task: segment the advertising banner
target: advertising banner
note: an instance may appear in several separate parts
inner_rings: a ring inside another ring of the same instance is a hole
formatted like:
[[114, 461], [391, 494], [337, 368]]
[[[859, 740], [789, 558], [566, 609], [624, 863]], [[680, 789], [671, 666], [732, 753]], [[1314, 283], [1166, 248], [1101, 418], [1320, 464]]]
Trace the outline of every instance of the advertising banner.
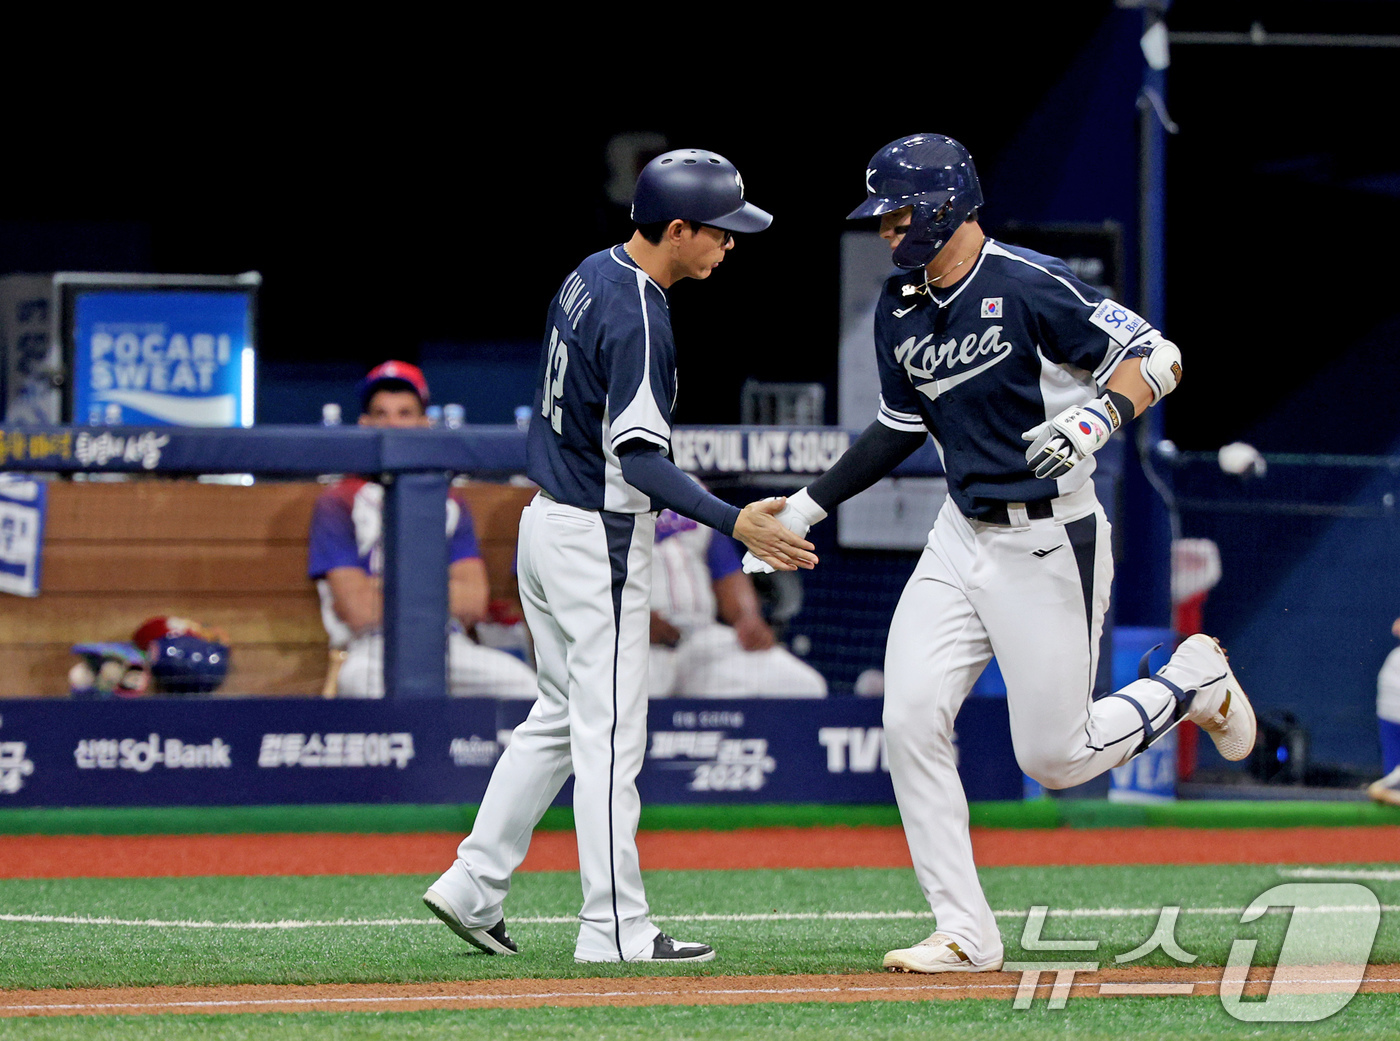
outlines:
[[208, 426], [213, 427], [251, 426], [254, 364], [253, 316], [248, 291], [203, 289], [138, 291], [112, 288], [92, 288], [73, 293], [72, 419], [75, 424]]
[[61, 350], [51, 327], [52, 280], [44, 275], [19, 274], [0, 277], [0, 354], [3, 358], [3, 371], [0, 376], [4, 389], [0, 410], [8, 424], [58, 424], [62, 418], [62, 395], [60, 390], [62, 370]]
[[41, 482], [17, 479], [7, 474], [0, 474], [0, 592], [29, 597], [37, 596], [40, 588], [40, 571], [46, 510], [46, 486]]
[[[401, 701], [150, 699], [99, 702], [52, 699], [0, 702], [0, 806], [224, 805], [366, 803], [478, 803], [511, 732], [529, 711], [529, 702], [476, 699]], [[893, 798], [878, 699], [838, 698], [816, 701], [658, 699], [650, 705], [648, 745], [638, 785], [644, 803], [738, 803], [747, 802], [892, 803]], [[1004, 699], [971, 697], [957, 719], [960, 771], [971, 800], [1021, 798], [1021, 775], [1013, 757]], [[567, 805], [572, 787], [566, 786], [558, 801]]]

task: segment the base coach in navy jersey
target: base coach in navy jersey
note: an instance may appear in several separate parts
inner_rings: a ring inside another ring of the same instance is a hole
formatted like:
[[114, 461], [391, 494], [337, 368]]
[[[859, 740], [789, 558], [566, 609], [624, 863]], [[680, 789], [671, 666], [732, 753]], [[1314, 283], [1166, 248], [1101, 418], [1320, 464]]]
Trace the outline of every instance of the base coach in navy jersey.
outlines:
[[530, 716], [515, 731], [493, 774], [471, 833], [459, 847], [457, 860], [425, 894], [427, 905], [462, 938], [490, 953], [514, 954], [502, 912], [512, 874], [525, 856], [533, 829], [571, 772], [583, 895], [575, 957], [582, 962], [710, 960], [715, 952], [705, 943], [676, 941], [650, 921], [635, 841], [640, 805], [635, 783], [645, 753], [652, 546], [658, 509], [664, 508], [735, 537], [776, 569], [813, 566], [812, 545], [774, 519], [783, 501], [752, 504], [741, 511], [708, 493], [669, 459], [677, 377], [667, 289], [683, 278], [709, 279], [735, 246], [735, 235], [767, 229], [772, 216], [745, 200], [743, 182], [732, 163], [712, 152], [685, 148], [650, 161], [638, 178], [633, 206], [636, 231], [627, 242], [588, 256], [565, 280], [550, 304], [534, 411], [527, 436], [528, 476], [542, 488], [521, 518], [518, 563], [521, 603], [534, 641], [540, 690]]

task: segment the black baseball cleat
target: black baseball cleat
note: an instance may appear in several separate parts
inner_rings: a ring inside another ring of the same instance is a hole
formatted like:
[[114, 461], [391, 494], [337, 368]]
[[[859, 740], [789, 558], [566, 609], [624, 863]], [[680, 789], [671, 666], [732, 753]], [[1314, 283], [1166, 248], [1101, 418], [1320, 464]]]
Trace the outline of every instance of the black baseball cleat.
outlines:
[[518, 953], [518, 945], [508, 936], [503, 919], [489, 927], [470, 927], [463, 924], [442, 896], [430, 888], [423, 896], [424, 904], [455, 933], [469, 943], [488, 954], [514, 955]]
[[715, 956], [715, 950], [707, 944], [679, 941], [664, 933], [660, 933], [654, 939], [653, 946], [649, 954], [642, 955], [632, 960], [637, 961], [698, 962], [711, 961]]

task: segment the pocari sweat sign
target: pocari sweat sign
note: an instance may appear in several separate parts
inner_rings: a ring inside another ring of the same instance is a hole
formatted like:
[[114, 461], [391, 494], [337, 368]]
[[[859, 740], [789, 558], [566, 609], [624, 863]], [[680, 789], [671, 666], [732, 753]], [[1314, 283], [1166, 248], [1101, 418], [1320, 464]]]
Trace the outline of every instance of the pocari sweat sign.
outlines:
[[72, 421], [77, 424], [174, 425], [214, 427], [252, 426], [255, 358], [252, 302], [247, 290], [133, 290], [104, 288], [77, 291], [72, 297], [73, 361]]

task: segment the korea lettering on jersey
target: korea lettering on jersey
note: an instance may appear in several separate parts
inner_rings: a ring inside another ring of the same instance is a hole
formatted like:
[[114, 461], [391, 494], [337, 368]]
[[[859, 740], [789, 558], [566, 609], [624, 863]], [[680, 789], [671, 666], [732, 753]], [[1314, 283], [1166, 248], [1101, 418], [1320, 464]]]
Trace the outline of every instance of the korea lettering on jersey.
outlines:
[[895, 429], [933, 434], [948, 476], [949, 493], [966, 516], [978, 516], [988, 502], [1033, 501], [1081, 488], [1093, 472], [1092, 456], [1053, 483], [1035, 478], [1027, 467], [1021, 433], [1095, 397], [1130, 348], [1155, 342], [1161, 335], [1144, 319], [1075, 278], [1061, 260], [988, 239], [972, 272], [945, 292], [924, 285], [924, 272], [899, 272], [887, 281], [876, 310], [875, 338], [882, 393], [877, 420]]
[[584, 509], [631, 513], [651, 511], [650, 498], [624, 481], [616, 449], [639, 438], [670, 454], [671, 414], [677, 387], [674, 347], [666, 292], [633, 262], [620, 245], [589, 257], [566, 279], [551, 304], [540, 364], [535, 414], [527, 436], [527, 475], [558, 501]]

